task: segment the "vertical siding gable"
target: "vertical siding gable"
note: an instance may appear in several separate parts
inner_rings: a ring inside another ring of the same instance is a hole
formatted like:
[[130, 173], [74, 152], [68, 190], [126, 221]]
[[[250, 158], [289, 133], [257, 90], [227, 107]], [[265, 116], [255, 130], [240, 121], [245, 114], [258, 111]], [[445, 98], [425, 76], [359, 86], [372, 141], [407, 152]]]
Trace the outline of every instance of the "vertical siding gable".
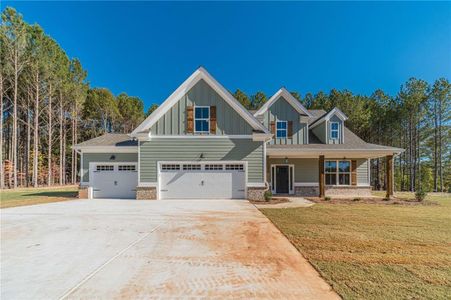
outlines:
[[275, 122], [279, 120], [288, 121], [293, 121], [293, 135], [292, 139], [274, 139], [269, 143], [274, 144], [307, 144], [307, 125], [304, 123], [300, 123], [300, 114], [291, 104], [287, 102], [285, 98], [281, 96], [270, 106], [263, 116], [263, 123], [265, 127], [270, 128], [270, 124], [273, 120]]
[[326, 144], [327, 143], [326, 134], [326, 123], [328, 122], [322, 122], [321, 124], [313, 128], [312, 131], [315, 135], [321, 142]]
[[252, 126], [248, 124], [246, 120], [241, 117], [227, 102], [202, 79], [197, 84], [192, 87], [179, 101], [150, 128], [151, 134], [158, 135], [185, 135], [186, 121], [186, 106], [216, 106], [217, 114], [217, 120], [216, 135], [251, 135], [253, 131]]
[[[333, 115], [329, 120], [327, 123], [328, 129], [328, 143], [331, 144], [339, 144], [343, 143], [342, 136], [343, 124], [343, 122], [340, 118], [335, 115]], [[337, 140], [335, 140], [331, 138], [330, 127], [330, 123], [333, 122], [338, 122], [339, 124], [339, 139]]]

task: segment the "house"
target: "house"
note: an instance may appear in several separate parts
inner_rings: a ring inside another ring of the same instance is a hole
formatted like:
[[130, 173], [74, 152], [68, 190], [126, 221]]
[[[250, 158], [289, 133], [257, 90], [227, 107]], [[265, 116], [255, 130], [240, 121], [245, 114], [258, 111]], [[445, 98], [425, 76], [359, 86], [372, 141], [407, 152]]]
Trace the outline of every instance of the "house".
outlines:
[[93, 198], [180, 199], [216, 199], [243, 198], [262, 200], [268, 188], [275, 194], [312, 195], [323, 197], [327, 195], [366, 195], [370, 193], [370, 158], [387, 157], [387, 171], [389, 182], [387, 192], [389, 196], [393, 194], [393, 175], [392, 168], [393, 156], [399, 154], [402, 149], [366, 143], [345, 127], [346, 115], [337, 108], [327, 112], [320, 110], [308, 110], [283, 87], [278, 91], [257, 111], [251, 112], [246, 109], [218, 82], [203, 68], [199, 68], [184, 82], [147, 118], [130, 134], [106, 134], [79, 144], [74, 147], [81, 156], [81, 173], [80, 196]]

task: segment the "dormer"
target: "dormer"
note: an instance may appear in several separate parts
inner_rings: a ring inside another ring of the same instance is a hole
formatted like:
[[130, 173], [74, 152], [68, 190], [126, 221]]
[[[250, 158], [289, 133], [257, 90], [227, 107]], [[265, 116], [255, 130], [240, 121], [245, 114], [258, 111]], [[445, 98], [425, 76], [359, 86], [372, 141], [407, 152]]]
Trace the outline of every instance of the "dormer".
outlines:
[[269, 129], [274, 136], [270, 143], [271, 144], [308, 144], [308, 133], [309, 127], [308, 122], [313, 117], [307, 109], [301, 104], [299, 100], [293, 97], [289, 91], [284, 88], [280, 88], [254, 115], [265, 127]]
[[329, 144], [344, 144], [344, 123], [348, 118], [340, 109], [335, 108], [318, 119], [310, 124], [310, 128], [314, 134], [319, 138], [322, 143]]

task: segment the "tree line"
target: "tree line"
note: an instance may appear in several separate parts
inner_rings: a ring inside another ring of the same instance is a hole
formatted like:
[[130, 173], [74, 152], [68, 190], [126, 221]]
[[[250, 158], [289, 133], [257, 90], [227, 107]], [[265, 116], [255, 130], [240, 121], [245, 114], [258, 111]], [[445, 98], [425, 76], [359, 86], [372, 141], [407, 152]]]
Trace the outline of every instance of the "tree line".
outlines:
[[128, 132], [145, 118], [143, 100], [123, 93], [116, 97], [107, 89], [90, 87], [86, 79], [88, 74], [78, 59], [69, 57], [56, 41], [46, 34], [38, 24], [31, 25], [25, 22], [22, 16], [10, 7], [6, 7], [1, 15], [0, 37], [0, 163], [0, 187], [35, 186], [73, 183], [77, 183], [77, 154], [71, 147], [79, 142], [99, 135], [106, 131]]
[[[142, 99], [122, 93], [115, 97], [108, 89], [90, 87], [86, 71], [78, 59], [68, 57], [64, 50], [36, 24], [27, 24], [13, 8], [8, 7], [2, 12], [0, 30], [0, 163], [0, 187], [35, 186], [74, 183], [78, 182], [77, 165], [79, 158], [71, 146], [107, 132], [129, 133], [148, 115], [157, 108], [158, 104], [152, 104], [146, 113]], [[340, 108], [349, 118], [346, 125], [366, 142], [398, 147], [407, 150], [395, 159], [395, 182], [397, 190], [414, 191], [420, 189], [428, 191], [447, 191], [451, 188], [450, 155], [450, 111], [451, 85], [447, 79], [441, 78], [431, 84], [419, 79], [412, 78], [402, 85], [397, 95], [392, 96], [379, 89], [369, 96], [354, 94], [350, 91], [333, 89], [329, 92], [307, 93], [302, 97], [297, 91], [291, 94], [309, 109], [323, 109], [327, 111], [335, 107]], [[242, 105], [250, 110], [260, 108], [268, 99], [262, 90], [249, 96], [238, 88], [233, 94]], [[371, 161], [372, 184], [376, 189], [385, 188], [384, 158]]]

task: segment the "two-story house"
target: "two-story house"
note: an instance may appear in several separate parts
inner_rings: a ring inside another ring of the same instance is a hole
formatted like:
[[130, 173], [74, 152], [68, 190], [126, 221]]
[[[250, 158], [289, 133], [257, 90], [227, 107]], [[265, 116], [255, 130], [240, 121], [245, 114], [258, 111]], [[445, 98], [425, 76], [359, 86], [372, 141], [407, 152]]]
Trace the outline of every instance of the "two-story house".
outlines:
[[236, 199], [243, 198], [263, 200], [265, 191], [271, 190], [273, 194], [312, 195], [366, 195], [370, 193], [370, 159], [387, 156], [388, 195], [393, 195], [393, 156], [399, 154], [402, 149], [366, 143], [345, 127], [346, 115], [337, 108], [327, 112], [320, 110], [308, 110], [283, 87], [257, 111], [248, 111], [219, 83], [204, 68], [199, 68], [184, 82], [147, 118], [130, 134], [108, 134], [86, 141], [75, 146], [81, 157], [81, 173], [80, 196], [88, 198], [184, 199]]

